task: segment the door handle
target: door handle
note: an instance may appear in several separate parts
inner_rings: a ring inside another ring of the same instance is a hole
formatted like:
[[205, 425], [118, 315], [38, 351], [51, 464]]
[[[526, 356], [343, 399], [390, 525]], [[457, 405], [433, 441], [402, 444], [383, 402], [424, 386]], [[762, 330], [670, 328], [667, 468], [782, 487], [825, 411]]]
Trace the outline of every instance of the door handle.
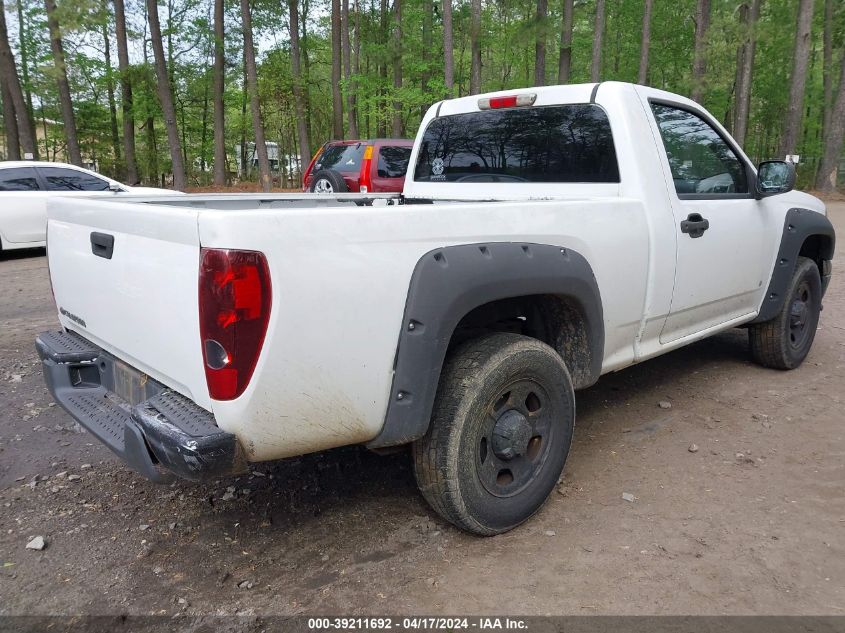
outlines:
[[709, 227], [709, 221], [701, 216], [699, 213], [692, 213], [688, 215], [687, 219], [680, 223], [681, 231], [682, 233], [689, 234], [691, 238], [697, 238], [702, 236]]
[[100, 257], [110, 260], [112, 258], [114, 245], [114, 236], [109, 234], [95, 232], [90, 233], [91, 250], [94, 255]]

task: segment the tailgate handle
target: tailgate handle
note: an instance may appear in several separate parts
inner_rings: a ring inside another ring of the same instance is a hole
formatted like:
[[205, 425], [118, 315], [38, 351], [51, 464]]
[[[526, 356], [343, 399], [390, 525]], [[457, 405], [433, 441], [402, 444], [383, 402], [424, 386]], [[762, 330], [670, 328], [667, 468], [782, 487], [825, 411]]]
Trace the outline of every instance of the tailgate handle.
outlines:
[[114, 236], [109, 234], [93, 232], [90, 235], [92, 253], [96, 256], [108, 259], [112, 258], [114, 246]]

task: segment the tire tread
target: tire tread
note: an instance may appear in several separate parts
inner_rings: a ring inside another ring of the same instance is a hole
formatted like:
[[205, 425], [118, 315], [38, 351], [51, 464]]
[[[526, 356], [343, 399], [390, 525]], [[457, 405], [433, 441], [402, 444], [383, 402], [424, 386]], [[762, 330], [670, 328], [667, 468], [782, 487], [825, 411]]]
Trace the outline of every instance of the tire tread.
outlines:
[[766, 322], [751, 325], [748, 329], [750, 351], [754, 361], [764, 367], [784, 370], [795, 369], [804, 359], [794, 360], [788, 350], [789, 308], [789, 298], [796, 283], [804, 274], [818, 273], [817, 265], [813, 260], [805, 257], [799, 257], [789, 284], [787, 296], [784, 300], [784, 305], [778, 315]]
[[413, 443], [412, 452], [414, 471], [421, 494], [436, 512], [461, 529], [478, 535], [487, 536], [498, 534], [505, 530], [488, 527], [474, 519], [462, 501], [457, 476], [449, 473], [457, 473], [457, 464], [449, 464], [448, 459], [457, 457], [457, 451], [449, 451], [450, 445], [454, 438], [449, 425], [435, 422], [455, 419], [464, 394], [481, 382], [477, 377], [482, 366], [505, 348], [516, 345], [543, 348], [559, 358], [554, 350], [538, 340], [515, 334], [498, 333], [483, 336], [466, 342], [456, 349], [447, 359], [441, 376], [429, 430], [423, 438]]

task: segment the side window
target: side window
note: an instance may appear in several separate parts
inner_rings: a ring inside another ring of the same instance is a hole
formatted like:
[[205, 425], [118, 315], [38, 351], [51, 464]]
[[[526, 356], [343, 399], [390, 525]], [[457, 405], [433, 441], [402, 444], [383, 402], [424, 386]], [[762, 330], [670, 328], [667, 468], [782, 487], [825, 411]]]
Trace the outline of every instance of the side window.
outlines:
[[47, 187], [49, 191], [105, 191], [109, 189], [109, 182], [96, 176], [75, 170], [57, 167], [40, 167], [41, 172], [47, 182]]
[[687, 110], [653, 102], [652, 109], [660, 131], [672, 173], [676, 191], [679, 195], [686, 194], [744, 194], [749, 192], [746, 171], [741, 160], [715, 129], [699, 116]]
[[29, 167], [22, 168], [12, 168], [0, 170], [0, 191], [38, 191], [39, 187], [35, 170]]
[[384, 178], [403, 178], [406, 174], [410, 158], [411, 151], [411, 147], [394, 147], [382, 146], [379, 151], [377, 170], [378, 176]]

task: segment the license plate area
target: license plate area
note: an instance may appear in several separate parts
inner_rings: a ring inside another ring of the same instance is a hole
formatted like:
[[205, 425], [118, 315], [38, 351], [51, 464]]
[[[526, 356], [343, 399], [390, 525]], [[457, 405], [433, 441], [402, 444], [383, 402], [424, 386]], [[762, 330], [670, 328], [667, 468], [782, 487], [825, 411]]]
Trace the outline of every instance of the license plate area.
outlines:
[[112, 390], [115, 395], [134, 406], [157, 394], [162, 389], [161, 385], [153, 380], [146, 374], [119, 360], [115, 359], [111, 362], [112, 383]]

